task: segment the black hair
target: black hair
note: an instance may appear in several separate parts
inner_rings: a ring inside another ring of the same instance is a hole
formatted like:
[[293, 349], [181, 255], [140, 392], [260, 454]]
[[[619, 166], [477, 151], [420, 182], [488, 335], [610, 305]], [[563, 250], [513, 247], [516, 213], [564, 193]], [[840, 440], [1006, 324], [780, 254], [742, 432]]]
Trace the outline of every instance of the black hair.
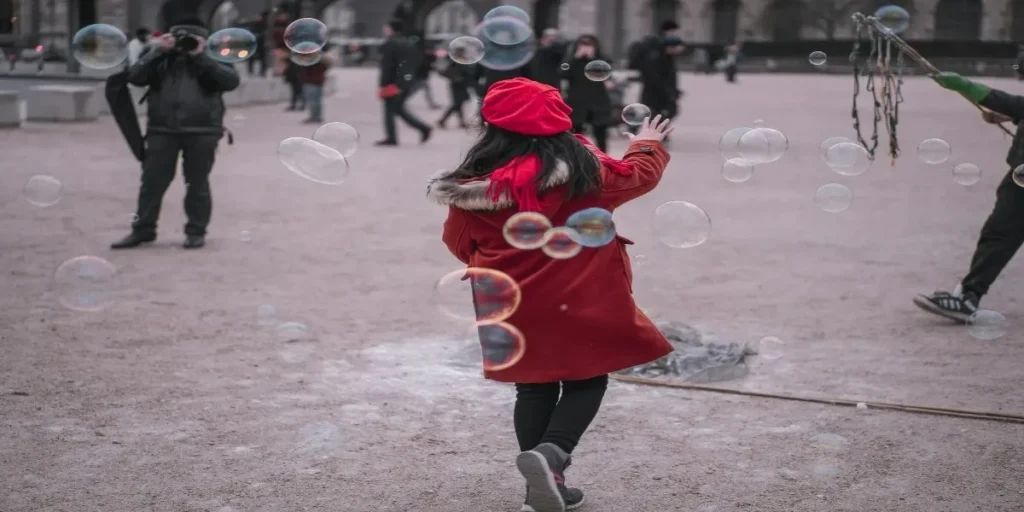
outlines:
[[680, 28], [679, 24], [673, 20], [665, 20], [661, 25], [661, 32], [666, 32], [676, 30]]
[[141, 38], [149, 35], [153, 32], [148, 29], [149, 28], [143, 27], [139, 27], [135, 32], [136, 37]]
[[566, 185], [566, 198], [570, 199], [597, 193], [601, 186], [600, 170], [601, 165], [595, 154], [586, 147], [569, 131], [554, 136], [534, 137], [515, 133], [487, 124], [481, 137], [468, 151], [465, 158], [455, 171], [445, 177], [452, 179], [466, 180], [484, 177], [516, 158], [533, 154], [541, 160], [541, 170], [534, 180], [539, 187], [543, 185], [562, 163], [568, 166], [569, 176]]

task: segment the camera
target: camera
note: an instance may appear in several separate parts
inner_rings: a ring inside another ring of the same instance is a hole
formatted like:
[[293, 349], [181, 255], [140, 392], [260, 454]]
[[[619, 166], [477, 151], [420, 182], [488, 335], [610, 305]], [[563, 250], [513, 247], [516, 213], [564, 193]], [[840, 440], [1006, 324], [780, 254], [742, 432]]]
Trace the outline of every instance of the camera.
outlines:
[[185, 53], [195, 50], [199, 45], [199, 41], [194, 35], [183, 29], [180, 29], [173, 32], [173, 36], [175, 39], [175, 50]]

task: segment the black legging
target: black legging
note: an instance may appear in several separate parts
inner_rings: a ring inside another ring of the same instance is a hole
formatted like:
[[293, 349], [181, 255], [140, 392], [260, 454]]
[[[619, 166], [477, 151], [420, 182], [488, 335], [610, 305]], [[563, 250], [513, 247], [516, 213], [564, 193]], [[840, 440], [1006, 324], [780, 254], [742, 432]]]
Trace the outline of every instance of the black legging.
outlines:
[[553, 443], [570, 455], [597, 414], [607, 387], [608, 375], [603, 375], [586, 380], [531, 384], [516, 384], [517, 396], [514, 411], [514, 424], [521, 451], [528, 451], [543, 443]]

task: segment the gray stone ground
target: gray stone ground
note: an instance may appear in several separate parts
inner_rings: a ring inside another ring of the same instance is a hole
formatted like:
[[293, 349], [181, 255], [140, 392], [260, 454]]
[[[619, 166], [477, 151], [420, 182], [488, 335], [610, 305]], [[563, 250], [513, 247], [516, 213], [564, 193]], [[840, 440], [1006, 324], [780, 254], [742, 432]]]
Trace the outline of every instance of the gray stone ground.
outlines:
[[[423, 199], [425, 175], [454, 164], [471, 139], [461, 132], [442, 132], [422, 148], [406, 130], [401, 149], [362, 148], [352, 159], [352, 175], [340, 188], [318, 185], [289, 174], [275, 159], [277, 141], [312, 132], [276, 105], [231, 112], [238, 142], [222, 148], [213, 179], [216, 215], [206, 251], [181, 251], [181, 181], [168, 192], [159, 243], [133, 252], [109, 253], [105, 246], [128, 229], [139, 172], [109, 119], [82, 125], [27, 125], [23, 130], [0, 133], [0, 266], [4, 293], [0, 294], [0, 511], [515, 511], [524, 487], [512, 464], [517, 448], [511, 428], [512, 390], [447, 362], [465, 345], [466, 327], [442, 321], [430, 302], [432, 281], [458, 266], [438, 239], [444, 211]], [[658, 319], [680, 321], [739, 341], [773, 335], [785, 341], [745, 379], [728, 385], [754, 390], [1023, 413], [1021, 330], [987, 343], [913, 308], [912, 294], [953, 285], [966, 268], [980, 224], [990, 209], [1009, 140], [981, 122], [973, 107], [919, 78], [907, 83], [900, 132], [905, 154], [894, 169], [880, 162], [860, 178], [840, 178], [819, 161], [816, 147], [828, 135], [850, 135], [850, 81], [842, 77], [761, 76], [728, 86], [718, 78], [684, 76], [688, 91], [668, 173], [659, 189], [617, 213], [619, 231], [636, 241], [636, 297]], [[603, 411], [578, 450], [569, 480], [586, 488], [590, 511], [1020, 511], [1024, 506], [1024, 426], [612, 384]], [[100, 314], [63, 310], [54, 299], [52, 273], [63, 260], [83, 254], [102, 255], [120, 268], [119, 303]], [[792, 146], [783, 161], [762, 167], [750, 182], [734, 185], [720, 178], [717, 140], [726, 130], [760, 119], [788, 134]], [[687, 199], [704, 207], [715, 223], [712, 239], [697, 249], [672, 250], [654, 244], [650, 214], [661, 201]], [[372, 71], [350, 71], [343, 78], [347, 92], [328, 101], [327, 117], [357, 126], [367, 144], [382, 133]], [[1022, 268], [1014, 261], [984, 304], [1024, 323]], [[24, 202], [21, 190], [30, 175], [51, 173], [66, 185], [62, 202], [48, 209]], [[308, 324], [315, 340], [284, 344], [256, 318], [260, 304], [274, 305], [280, 320]], [[826, 215], [810, 200], [817, 186], [834, 181], [850, 184], [856, 200], [848, 212]], [[918, 141], [942, 136], [954, 145], [954, 159], [940, 166], [925, 166], [913, 157]], [[967, 189], [952, 183], [952, 164], [971, 160], [985, 169], [981, 184]], [[992, 82], [1018, 92], [1017, 82]]]

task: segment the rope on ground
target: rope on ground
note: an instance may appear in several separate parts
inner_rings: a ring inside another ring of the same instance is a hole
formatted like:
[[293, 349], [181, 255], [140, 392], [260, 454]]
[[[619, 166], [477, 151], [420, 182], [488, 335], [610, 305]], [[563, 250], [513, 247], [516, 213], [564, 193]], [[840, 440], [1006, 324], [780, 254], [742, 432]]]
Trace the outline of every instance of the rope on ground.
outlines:
[[738, 390], [711, 386], [700, 385], [618, 374], [613, 374], [609, 376], [615, 380], [634, 384], [667, 387], [762, 398], [766, 398], [841, 406], [856, 407], [859, 403], [863, 403], [870, 409], [883, 409], [913, 413], [1003, 422], [1008, 423], [1024, 424], [1024, 415], [971, 411], [954, 409], [875, 402], [810, 397]]

